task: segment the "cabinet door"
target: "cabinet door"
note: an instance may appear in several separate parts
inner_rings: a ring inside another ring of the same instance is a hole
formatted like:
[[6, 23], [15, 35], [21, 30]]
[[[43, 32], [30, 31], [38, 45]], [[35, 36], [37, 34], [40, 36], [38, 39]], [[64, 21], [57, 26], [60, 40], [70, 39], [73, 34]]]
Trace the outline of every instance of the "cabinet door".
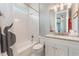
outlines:
[[69, 55], [72, 56], [79, 56], [79, 48], [69, 48]]
[[54, 56], [55, 54], [55, 48], [51, 46], [47, 45], [45, 45], [45, 55], [48, 56]]
[[55, 47], [55, 56], [67, 56], [68, 54], [68, 48], [63, 45], [61, 45], [57, 44]]

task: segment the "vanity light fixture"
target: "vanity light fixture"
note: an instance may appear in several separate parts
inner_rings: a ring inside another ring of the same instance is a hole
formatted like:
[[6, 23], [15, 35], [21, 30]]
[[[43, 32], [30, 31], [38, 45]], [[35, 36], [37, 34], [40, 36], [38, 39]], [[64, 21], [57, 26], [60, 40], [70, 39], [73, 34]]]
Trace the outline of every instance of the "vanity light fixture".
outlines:
[[55, 12], [58, 11], [59, 5], [60, 4], [55, 4], [57, 5], [54, 5], [50, 7], [49, 6], [49, 11], [52, 10]]
[[67, 6], [68, 9], [71, 8], [71, 4], [72, 5], [70, 2]]
[[64, 4], [62, 4], [64, 3], [60, 4], [60, 10], [63, 10], [64, 8]]
[[54, 6], [54, 12], [57, 12], [57, 6]]
[[49, 11], [54, 10], [54, 6], [50, 7], [49, 6]]
[[[66, 7], [67, 9], [71, 8], [71, 5], [73, 4], [69, 3], [61, 3], [59, 4], [54, 5], [48, 9], [50, 10], [54, 10], [54, 12], [55, 12], [59, 11], [60, 9], [60, 11], [63, 10], [64, 10], [64, 6], [68, 6]], [[58, 11], [58, 7], [59, 9]]]

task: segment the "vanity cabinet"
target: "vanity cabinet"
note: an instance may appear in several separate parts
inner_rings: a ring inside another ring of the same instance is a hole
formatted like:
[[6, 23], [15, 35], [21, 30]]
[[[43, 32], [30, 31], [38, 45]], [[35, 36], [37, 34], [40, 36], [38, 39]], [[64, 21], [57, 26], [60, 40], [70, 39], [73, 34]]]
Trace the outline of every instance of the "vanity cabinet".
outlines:
[[79, 56], [79, 48], [69, 48], [69, 56]]
[[68, 48], [63, 45], [56, 44], [55, 51], [55, 56], [67, 56], [68, 55], [68, 51], [67, 53], [68, 49]]
[[79, 56], [79, 42], [66, 40], [62, 39], [58, 38], [60, 39], [56, 38], [58, 39], [54, 38], [46, 38], [45, 43], [45, 55], [48, 56]]
[[68, 51], [66, 47], [58, 45], [59, 46], [52, 46], [46, 45], [45, 54], [45, 55], [50, 56], [67, 56], [68, 54], [68, 52], [66, 51]]
[[63, 45], [58, 44], [54, 43], [55, 44], [47, 42], [45, 44], [45, 55], [50, 56], [67, 56], [68, 54], [67, 50], [68, 52], [68, 48]]
[[55, 48], [51, 46], [47, 45], [45, 45], [45, 55], [48, 56], [54, 56], [55, 54]]

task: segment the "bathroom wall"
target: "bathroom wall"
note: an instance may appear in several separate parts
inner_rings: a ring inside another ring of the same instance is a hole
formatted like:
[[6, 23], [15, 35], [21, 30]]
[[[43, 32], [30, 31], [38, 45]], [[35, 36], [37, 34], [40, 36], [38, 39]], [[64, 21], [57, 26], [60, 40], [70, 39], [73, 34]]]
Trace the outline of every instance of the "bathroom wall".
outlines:
[[0, 10], [2, 13], [3, 14], [1, 18], [0, 16], [1, 21], [1, 25], [3, 29], [4, 27], [10, 25], [13, 21], [13, 11], [12, 13], [13, 9], [13, 6], [12, 8], [13, 4], [11, 4], [5, 3], [7, 4], [3, 3], [0, 3]]
[[39, 13], [35, 12], [37, 11], [31, 10], [33, 13], [31, 14], [29, 14], [29, 22], [32, 22], [30, 23], [29, 23], [29, 27], [30, 29], [28, 31], [30, 30], [29, 34], [31, 35], [29, 35], [30, 37], [28, 38], [32, 39], [32, 34], [34, 36], [33, 40], [36, 41], [38, 41], [39, 35]]
[[29, 5], [33, 8], [29, 8], [29, 22], [32, 22], [30, 23], [29, 24], [29, 29], [30, 27], [29, 31], [30, 29], [29, 35], [30, 33], [29, 38], [30, 39], [32, 40], [32, 34], [34, 36], [33, 41], [40, 41], [38, 40], [39, 36], [39, 4], [37, 3], [32, 3]]
[[78, 10], [78, 4], [77, 3], [75, 4], [76, 3], [72, 4], [72, 13], [71, 11], [72, 15], [72, 30], [76, 32], [77, 34], [79, 31], [78, 26], [79, 28], [78, 21], [79, 23], [78, 18], [77, 16], [74, 20], [73, 17], [74, 13]]
[[21, 5], [17, 4], [15, 4], [14, 9], [14, 15], [15, 19], [13, 20], [15, 20], [14, 25], [14, 29], [16, 34], [17, 44], [18, 45], [20, 43], [25, 43], [26, 42], [27, 44], [27, 40], [32, 40], [32, 34], [34, 36], [33, 40], [36, 41], [38, 41], [39, 33], [39, 13], [35, 12], [34, 10], [30, 8], [26, 5], [22, 4]]
[[49, 32], [49, 22], [50, 18], [49, 17], [48, 4], [42, 4], [41, 2], [40, 7], [40, 15], [39, 22], [40, 20], [39, 24], [40, 22], [39, 30], [39, 34], [42, 36], [44, 36], [48, 34]]
[[30, 3], [30, 6], [35, 9], [35, 10], [39, 12], [39, 3]]
[[54, 32], [55, 30], [55, 12], [52, 10], [50, 10], [49, 14], [50, 12], [50, 20], [51, 28]]
[[[0, 3], [0, 11], [2, 14], [1, 18], [0, 16], [1, 29], [3, 30], [4, 28], [4, 27], [8, 26], [15, 21], [12, 19], [14, 19], [13, 14], [13, 4], [4, 3]], [[11, 30], [13, 33], [14, 31], [13, 26]], [[3, 35], [4, 33], [2, 30]]]
[[[13, 14], [14, 16], [13, 11], [13, 5], [15, 4], [12, 4], [8, 3], [10, 4], [6, 3], [0, 3], [0, 11], [2, 14], [1, 18], [0, 16], [0, 21], [1, 25], [2, 33], [3, 34], [5, 35], [3, 31], [6, 26], [10, 26], [13, 22], [14, 24], [14, 18]], [[13, 33], [14, 33], [14, 30], [13, 25], [9, 31]], [[16, 51], [15, 46], [14, 44], [12, 47], [14, 51], [13, 51], [15, 54], [15, 49]], [[3, 54], [6, 55], [6, 54], [7, 53]]]
[[25, 8], [27, 9], [23, 8], [24, 6], [25, 5], [21, 5], [21, 6], [16, 4], [12, 7], [14, 7], [14, 12], [13, 10], [14, 14], [14, 29], [16, 36], [16, 40], [17, 44], [19, 44], [27, 41], [28, 39], [28, 32], [27, 34], [28, 30], [27, 28], [29, 27], [27, 25], [28, 21], [27, 10], [28, 12], [28, 7]]

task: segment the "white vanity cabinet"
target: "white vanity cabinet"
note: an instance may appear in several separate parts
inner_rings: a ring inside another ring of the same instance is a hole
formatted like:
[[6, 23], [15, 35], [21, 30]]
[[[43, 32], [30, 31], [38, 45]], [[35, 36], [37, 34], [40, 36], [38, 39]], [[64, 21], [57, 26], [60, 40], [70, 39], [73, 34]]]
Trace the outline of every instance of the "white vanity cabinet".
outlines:
[[55, 54], [55, 48], [49, 45], [45, 45], [45, 56], [54, 56]]
[[52, 38], [51, 40], [50, 38], [46, 40], [45, 45], [45, 55], [50, 56], [67, 56], [68, 54], [68, 48], [63, 45], [57, 43], [53, 43]]
[[79, 48], [69, 48], [69, 56], [79, 56]]
[[60, 45], [49, 46], [51, 45], [46, 45], [45, 48], [46, 48], [45, 51], [45, 55], [50, 56], [67, 56], [68, 54], [67, 50], [68, 51], [69, 50], [65, 47]]
[[78, 41], [66, 40], [58, 38], [46, 38], [45, 43], [45, 55], [48, 56], [79, 56], [79, 42]]
[[57, 44], [56, 43], [55, 52], [55, 56], [67, 56], [68, 54], [68, 48], [63, 45]]

